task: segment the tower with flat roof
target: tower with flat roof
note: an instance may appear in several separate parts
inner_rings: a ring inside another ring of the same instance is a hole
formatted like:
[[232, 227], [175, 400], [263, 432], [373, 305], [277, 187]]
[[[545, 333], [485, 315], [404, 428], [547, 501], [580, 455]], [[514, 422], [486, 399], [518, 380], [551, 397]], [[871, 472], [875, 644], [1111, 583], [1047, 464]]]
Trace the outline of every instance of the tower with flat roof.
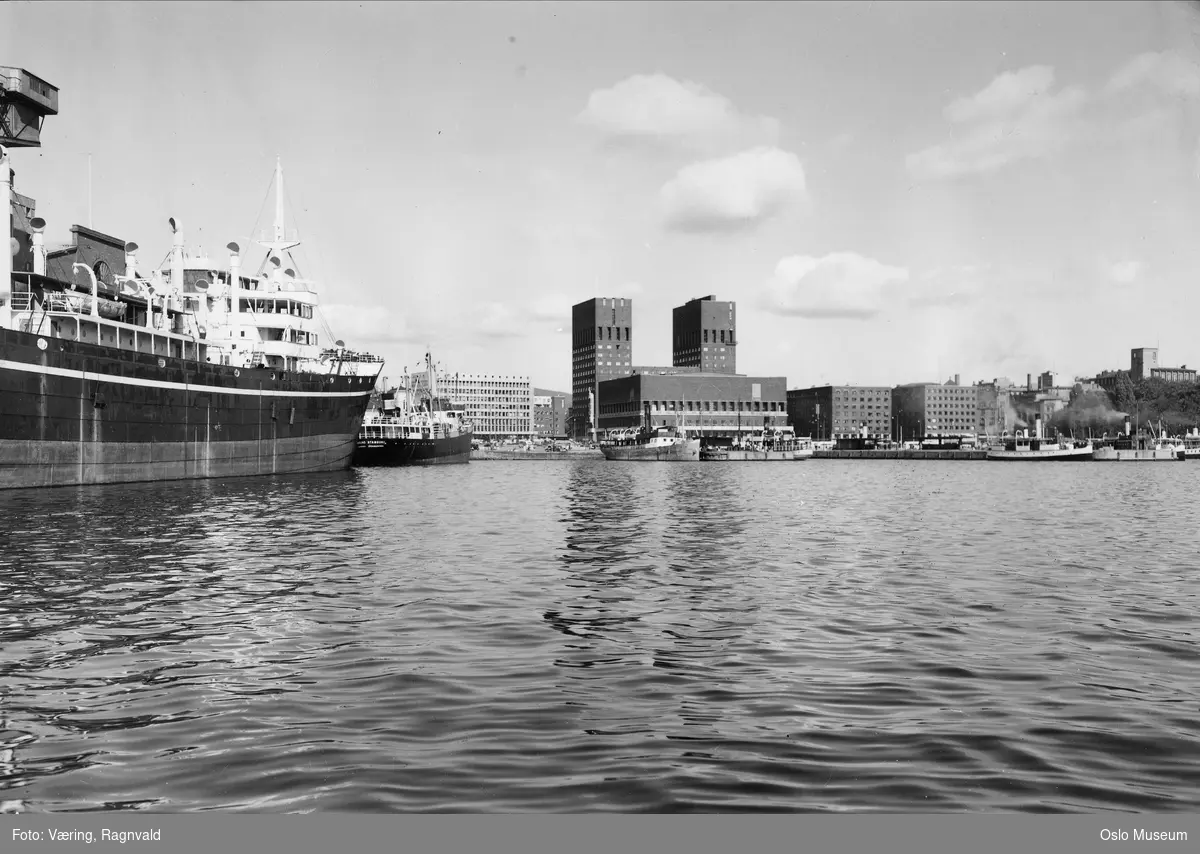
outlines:
[[673, 367], [696, 367], [705, 372], [736, 373], [736, 314], [734, 301], [717, 301], [713, 295], [690, 300], [682, 306], [673, 309]]
[[599, 406], [598, 384], [603, 381], [631, 375], [632, 369], [632, 299], [616, 297], [591, 298], [572, 307], [572, 400], [569, 431], [572, 436], [578, 438], [588, 435], [595, 427], [597, 413], [593, 410]]

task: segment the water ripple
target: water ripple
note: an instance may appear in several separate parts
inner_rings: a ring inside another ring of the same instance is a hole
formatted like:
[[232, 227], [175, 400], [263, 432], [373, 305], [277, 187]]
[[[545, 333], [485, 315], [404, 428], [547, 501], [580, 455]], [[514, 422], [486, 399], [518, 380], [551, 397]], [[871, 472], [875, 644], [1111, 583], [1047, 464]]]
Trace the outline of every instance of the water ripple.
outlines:
[[816, 461], [793, 465], [623, 465], [589, 461], [538, 465], [498, 462], [439, 470], [377, 470], [307, 477], [4, 493], [0, 566], [0, 811], [647, 811], [1127, 811], [1195, 811], [1200, 804], [1200, 611], [1190, 569], [1200, 541], [1185, 516], [1157, 508], [1189, 508], [1195, 466], [1077, 466], [1038, 470], [973, 463]]

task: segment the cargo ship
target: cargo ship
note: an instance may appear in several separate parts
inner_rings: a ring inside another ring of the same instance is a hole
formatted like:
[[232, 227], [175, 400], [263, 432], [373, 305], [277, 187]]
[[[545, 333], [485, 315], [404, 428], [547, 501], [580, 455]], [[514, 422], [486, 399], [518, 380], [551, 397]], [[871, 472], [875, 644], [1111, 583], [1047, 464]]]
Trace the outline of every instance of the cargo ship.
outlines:
[[0, 489], [346, 470], [350, 466], [357, 433], [383, 360], [321, 339], [316, 328], [317, 298], [313, 283], [300, 277], [290, 250], [300, 243], [284, 229], [282, 167], [276, 163], [276, 227], [258, 243], [267, 250], [260, 271], [252, 276], [241, 272], [239, 245], [230, 243], [228, 268], [219, 269], [203, 258], [186, 258], [180, 221], [169, 219], [173, 244], [168, 264], [145, 275], [137, 262], [137, 245], [77, 224], [70, 247], [48, 248], [45, 241], [47, 221], [36, 214], [34, 199], [15, 193], [11, 157], [15, 149], [40, 147], [43, 120], [58, 113], [58, 89], [21, 68], [0, 67], [0, 209], [9, 251], [0, 252]]
[[986, 451], [986, 459], [996, 461], [1089, 461], [1093, 459], [1093, 446], [1091, 441], [1081, 441], [1065, 439], [1048, 439], [1043, 436], [1041, 416], [1037, 414], [1032, 437], [1025, 430], [1023, 435], [1007, 440], [1002, 447], [990, 448]]
[[377, 408], [369, 408], [357, 437], [353, 460], [354, 466], [400, 466], [469, 463], [471, 457], [473, 428], [466, 420], [462, 408], [439, 396], [431, 356], [426, 353], [426, 385], [420, 384], [407, 375], [403, 386], [382, 394]]

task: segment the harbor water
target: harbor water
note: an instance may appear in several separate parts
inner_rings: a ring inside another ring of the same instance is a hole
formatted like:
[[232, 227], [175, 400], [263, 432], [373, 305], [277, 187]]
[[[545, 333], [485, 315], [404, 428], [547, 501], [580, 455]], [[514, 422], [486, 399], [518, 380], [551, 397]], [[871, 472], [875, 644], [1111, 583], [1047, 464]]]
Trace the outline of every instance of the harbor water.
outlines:
[[946, 461], [816, 461], [779, 465], [620, 463], [585, 460], [350, 471], [344, 474], [8, 492], [0, 497], [0, 810], [11, 812], [106, 810], [579, 812], [584, 811], [1197, 811], [1200, 807], [1200, 534], [1196, 466], [1036, 466]]

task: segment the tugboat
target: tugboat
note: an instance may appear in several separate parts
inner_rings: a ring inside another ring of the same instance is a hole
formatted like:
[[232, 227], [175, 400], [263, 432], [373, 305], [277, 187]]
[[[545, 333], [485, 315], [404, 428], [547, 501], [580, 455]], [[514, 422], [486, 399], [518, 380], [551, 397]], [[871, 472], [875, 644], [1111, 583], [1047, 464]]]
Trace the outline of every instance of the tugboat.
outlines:
[[1043, 437], [1042, 421], [1039, 413], [1035, 418], [1034, 436], [1029, 436], [1026, 430], [1023, 435], [1007, 440], [1002, 448], [989, 448], [986, 453], [986, 460], [1007, 461], [1081, 461], [1093, 459], [1093, 446], [1091, 441], [1057, 440], [1049, 440]]
[[278, 167], [275, 233], [260, 241], [267, 251], [260, 274], [246, 277], [237, 267], [238, 245], [230, 243], [230, 270], [185, 264], [183, 231], [177, 219], [170, 220], [174, 243], [168, 266], [145, 275], [136, 262], [137, 245], [76, 224], [71, 246], [46, 247], [47, 220], [35, 215], [36, 200], [14, 192], [10, 150], [40, 146], [44, 118], [58, 113], [58, 89], [23, 69], [0, 66], [0, 344], [0, 489], [344, 470], [350, 466], [355, 438], [383, 360], [318, 340], [313, 314], [317, 301], [313, 287], [282, 262], [299, 242], [283, 232], [281, 171]]
[[469, 463], [472, 448], [473, 427], [465, 421], [464, 412], [446, 399], [438, 396], [431, 355], [426, 353], [426, 385], [422, 387], [406, 376], [404, 386], [381, 395], [379, 408], [368, 411], [358, 435], [353, 460], [355, 466], [400, 466]]
[[646, 404], [642, 427], [618, 432], [612, 439], [601, 443], [600, 449], [606, 460], [627, 461], [700, 461], [700, 438], [690, 439], [681, 428], [664, 425], [656, 428], [646, 426], [649, 421], [649, 404]]

